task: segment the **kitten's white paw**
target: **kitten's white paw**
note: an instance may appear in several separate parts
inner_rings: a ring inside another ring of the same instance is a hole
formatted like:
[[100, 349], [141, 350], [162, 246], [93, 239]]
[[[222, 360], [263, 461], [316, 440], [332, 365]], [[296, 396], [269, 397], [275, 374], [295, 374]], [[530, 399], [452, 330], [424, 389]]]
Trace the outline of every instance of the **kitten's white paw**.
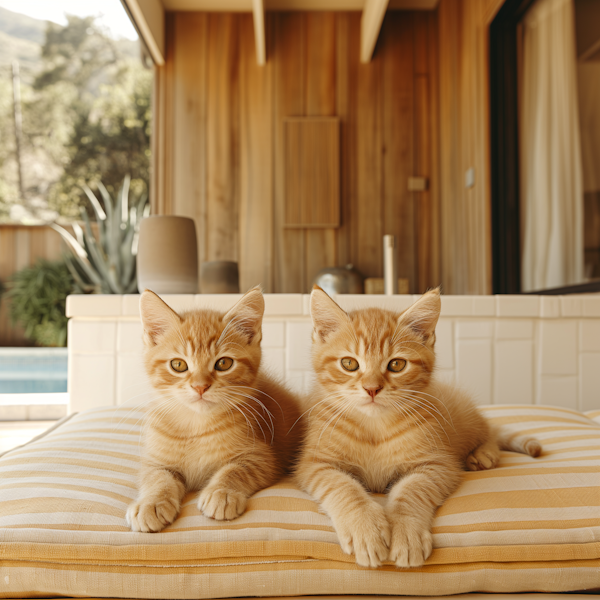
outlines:
[[417, 567], [422, 566], [425, 561], [431, 554], [433, 547], [432, 535], [430, 531], [416, 520], [404, 516], [394, 515], [390, 515], [391, 528], [392, 528], [389, 554], [388, 558], [400, 567]]
[[390, 539], [390, 527], [382, 506], [373, 501], [358, 515], [350, 512], [334, 519], [334, 525], [343, 551], [347, 554], [354, 554], [358, 565], [365, 567], [378, 567], [387, 558]]
[[198, 508], [206, 516], [218, 520], [232, 520], [239, 516], [244, 512], [248, 499], [246, 495], [238, 491], [222, 488], [206, 488], [200, 494], [198, 500]]
[[468, 470], [473, 471], [486, 470], [496, 467], [500, 458], [500, 450], [496, 444], [489, 444], [485, 443], [474, 450], [466, 458], [465, 463]]
[[174, 521], [179, 511], [179, 506], [173, 500], [167, 499], [158, 501], [142, 499], [131, 504], [128, 508], [126, 515], [126, 520], [132, 531], [139, 532], [159, 532]]

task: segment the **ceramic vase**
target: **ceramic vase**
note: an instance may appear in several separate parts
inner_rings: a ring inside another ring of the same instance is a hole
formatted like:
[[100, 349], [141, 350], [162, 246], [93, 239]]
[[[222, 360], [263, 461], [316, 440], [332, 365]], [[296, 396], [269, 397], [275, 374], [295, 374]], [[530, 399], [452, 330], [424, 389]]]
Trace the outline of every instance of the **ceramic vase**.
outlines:
[[194, 221], [189, 218], [177, 216], [150, 216], [141, 220], [137, 261], [138, 290], [142, 293], [146, 288], [160, 294], [196, 294], [198, 290], [198, 266], [196, 230]]

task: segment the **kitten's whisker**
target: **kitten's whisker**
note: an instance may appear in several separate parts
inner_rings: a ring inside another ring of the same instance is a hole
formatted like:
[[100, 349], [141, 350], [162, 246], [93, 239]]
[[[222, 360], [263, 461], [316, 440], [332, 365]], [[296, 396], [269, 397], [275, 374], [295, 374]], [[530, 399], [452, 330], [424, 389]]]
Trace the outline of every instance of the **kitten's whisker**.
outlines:
[[[421, 418], [424, 425], [428, 429], [430, 433], [433, 432], [436, 436], [442, 445], [444, 445], [444, 443], [436, 428], [430, 423], [426, 417], [419, 412], [416, 408], [409, 405], [404, 404], [404, 408], [412, 412], [417, 415]], [[436, 442], [436, 448], [439, 452], [439, 448]]]
[[[402, 389], [403, 392], [407, 391], [413, 394], [417, 394], [431, 398], [436, 401], [445, 409], [447, 414], [450, 421], [449, 423], [456, 432], [456, 429], [453, 422], [452, 416], [450, 412], [443, 402], [437, 397], [422, 391], [414, 390], [406, 390]], [[428, 402], [429, 406], [432, 403], [423, 397], [422, 400]]]
[[308, 409], [301, 414], [296, 420], [291, 427], [288, 432], [288, 434], [303, 416], [310, 412], [319, 405], [327, 401], [328, 399], [329, 398], [325, 398], [320, 401], [316, 403]]
[[233, 391], [228, 389], [228, 393], [243, 397], [254, 401], [258, 403], [268, 415], [271, 423], [271, 427], [274, 432], [274, 417], [272, 414], [261, 401], [250, 395], [244, 394], [240, 392]]
[[430, 412], [424, 405], [415, 398], [409, 395], [402, 398], [407, 401], [412, 402], [421, 408], [421, 410], [424, 410], [435, 419], [439, 426], [446, 436], [449, 444], [451, 443], [450, 439], [441, 422], [437, 418], [434, 413]]
[[413, 395], [417, 393], [415, 390], [407, 389], [399, 389], [398, 391], [407, 393], [412, 398], [419, 401], [424, 406], [428, 406], [437, 414], [450, 426], [450, 423], [433, 403], [432, 403], [426, 398], [421, 397]]
[[319, 437], [317, 443], [317, 448], [319, 447], [321, 438], [329, 425], [336, 417], [340, 412], [340, 410], [342, 415], [344, 411], [347, 407], [341, 405], [339, 408], [335, 407], [336, 409], [332, 417], [328, 419], [324, 426], [323, 426]]
[[[266, 419], [256, 410], [247, 403], [243, 401], [237, 400], [235, 402], [244, 406], [248, 408], [252, 412], [251, 416], [252, 416], [263, 433], [263, 437], [266, 443], [266, 435], [260, 423], [256, 417], [260, 417], [263, 421], [271, 434], [272, 443], [274, 439], [274, 426], [272, 429]], [[232, 401], [234, 400], [230, 399]]]
[[[425, 419], [419, 413], [416, 413], [407, 406], [402, 404], [396, 401], [395, 404], [401, 413], [406, 416], [410, 418], [412, 422], [416, 424], [428, 440], [431, 448], [433, 444], [439, 452], [439, 448], [437, 443], [431, 434], [416, 417], [420, 418], [422, 422]], [[428, 424], [426, 420], [425, 420], [425, 424]]]
[[283, 410], [280, 404], [271, 396], [265, 392], [256, 388], [249, 386], [229, 386], [229, 388], [243, 388], [247, 389], [252, 390], [269, 398], [278, 406], [282, 414], [283, 417], [284, 415]]
[[245, 414], [236, 404], [232, 403], [231, 406], [236, 410], [242, 414], [242, 415], [246, 421], [248, 430], [252, 431], [253, 435], [253, 448], [254, 448], [256, 441], [255, 431], [250, 422]]
[[348, 402], [348, 405], [342, 412], [335, 422], [330, 432], [329, 442], [331, 443], [331, 437], [335, 429], [335, 428], [342, 417], [343, 416], [352, 408], [352, 404]]

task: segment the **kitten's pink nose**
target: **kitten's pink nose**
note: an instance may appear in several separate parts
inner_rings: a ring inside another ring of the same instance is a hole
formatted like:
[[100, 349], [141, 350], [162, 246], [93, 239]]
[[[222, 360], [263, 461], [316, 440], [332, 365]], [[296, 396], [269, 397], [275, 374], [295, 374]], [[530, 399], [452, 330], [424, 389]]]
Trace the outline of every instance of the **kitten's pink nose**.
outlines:
[[365, 391], [374, 399], [377, 394], [381, 391], [382, 387], [383, 386], [373, 386], [369, 387], [364, 387]]
[[200, 396], [201, 397], [202, 397], [204, 392], [210, 388], [212, 386], [209, 384], [205, 385], [192, 386], [198, 393]]

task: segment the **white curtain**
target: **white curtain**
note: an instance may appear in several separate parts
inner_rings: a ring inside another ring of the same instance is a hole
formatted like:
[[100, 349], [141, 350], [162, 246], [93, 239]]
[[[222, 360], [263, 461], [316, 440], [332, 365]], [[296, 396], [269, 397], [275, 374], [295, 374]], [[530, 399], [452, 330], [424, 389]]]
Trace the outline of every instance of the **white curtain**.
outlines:
[[523, 36], [522, 107], [520, 123], [521, 147], [521, 193], [523, 228], [522, 287], [524, 291], [581, 283], [583, 279], [584, 246], [583, 239], [583, 189], [577, 89], [575, 33], [573, 0], [538, 0], [527, 13], [523, 21]]

